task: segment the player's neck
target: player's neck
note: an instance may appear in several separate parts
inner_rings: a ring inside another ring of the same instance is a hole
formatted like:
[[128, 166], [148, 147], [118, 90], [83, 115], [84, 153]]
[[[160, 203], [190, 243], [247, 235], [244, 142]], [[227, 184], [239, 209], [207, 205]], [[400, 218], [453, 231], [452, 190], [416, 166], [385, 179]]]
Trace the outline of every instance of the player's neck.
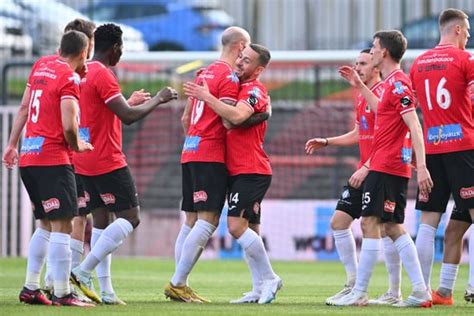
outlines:
[[369, 81], [366, 85], [370, 89], [372, 89], [377, 83], [381, 81], [381, 78], [379, 77], [375, 77]]
[[459, 46], [457, 42], [456, 38], [454, 38], [450, 36], [442, 36], [438, 45], [452, 45], [456, 47], [460, 47]]
[[386, 79], [390, 74], [399, 69], [400, 69], [400, 63], [398, 63], [391, 59], [387, 59], [386, 61], [379, 66], [380, 72], [382, 79]]
[[233, 68], [235, 68], [235, 63], [238, 57], [238, 53], [230, 50], [223, 50], [220, 56], [219, 60], [223, 61], [227, 63]]
[[70, 68], [75, 71], [78, 68], [79, 64], [79, 60], [78, 62], [77, 58], [73, 58], [69, 57], [59, 56], [58, 59], [59, 60], [69, 65]]
[[93, 61], [97, 61], [101, 63], [105, 66], [108, 67], [110, 66], [109, 59], [108, 55], [107, 54], [99, 53], [95, 52], [93, 57], [92, 59]]

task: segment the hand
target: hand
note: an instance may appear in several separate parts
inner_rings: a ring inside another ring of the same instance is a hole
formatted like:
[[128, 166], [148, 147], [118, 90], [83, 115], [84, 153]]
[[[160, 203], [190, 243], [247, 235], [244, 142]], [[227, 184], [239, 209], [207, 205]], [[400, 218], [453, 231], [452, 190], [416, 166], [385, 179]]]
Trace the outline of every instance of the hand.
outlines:
[[352, 87], [356, 88], [360, 88], [363, 84], [362, 79], [361, 81], [360, 77], [354, 68], [350, 66], [343, 66], [338, 69], [339, 73]]
[[305, 145], [305, 150], [307, 154], [313, 154], [314, 151], [320, 148], [328, 146], [327, 145], [327, 139], [325, 138], [315, 138], [308, 140]]
[[348, 182], [350, 186], [356, 189], [358, 189], [362, 184], [367, 176], [368, 175], [369, 169], [363, 166], [356, 171], [353, 174], [350, 178]]
[[11, 146], [7, 146], [4, 153], [2, 161], [6, 168], [11, 169], [17, 164], [18, 160], [18, 152], [16, 147]]
[[78, 146], [77, 150], [74, 151], [78, 152], [88, 152], [94, 150], [94, 147], [89, 143], [81, 140], [78, 142]]
[[186, 82], [183, 86], [184, 91], [187, 96], [196, 98], [200, 100], [204, 100], [205, 98], [209, 93], [209, 89], [207, 84], [205, 80], [201, 80], [202, 85], [199, 85], [193, 82]]
[[170, 87], [166, 87], [162, 89], [156, 94], [156, 98], [157, 96], [159, 100], [159, 103], [166, 103], [174, 99], [176, 99], [178, 98], [178, 94], [176, 90]]
[[417, 180], [419, 189], [421, 194], [427, 196], [428, 196], [432, 189], [434, 185], [429, 172], [426, 166], [418, 166], [417, 169]]
[[145, 89], [141, 89], [137, 91], [134, 91], [130, 97], [127, 101], [130, 106], [133, 106], [141, 104], [151, 99], [150, 93], [144, 90]]
[[80, 77], [81, 79], [86, 77], [88, 70], [87, 64], [85, 62], [82, 67], [77, 71], [77, 73]]

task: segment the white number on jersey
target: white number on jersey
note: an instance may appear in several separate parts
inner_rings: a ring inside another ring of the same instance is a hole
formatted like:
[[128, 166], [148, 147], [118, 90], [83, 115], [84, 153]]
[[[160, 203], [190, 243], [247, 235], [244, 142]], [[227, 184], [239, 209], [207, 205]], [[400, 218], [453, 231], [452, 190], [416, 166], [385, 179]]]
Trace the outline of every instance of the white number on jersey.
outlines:
[[42, 90], [32, 90], [29, 105], [29, 111], [31, 114], [30, 118], [32, 123], [37, 123], [39, 115], [40, 107], [40, 102], [39, 98], [40, 98], [42, 94]]
[[195, 101], [193, 105], [193, 110], [192, 114], [191, 123], [192, 125], [196, 125], [199, 120], [202, 116], [204, 109], [204, 101], [195, 99]]
[[239, 194], [238, 192], [234, 194], [235, 195], [230, 194], [230, 201], [233, 203], [238, 204], [239, 200]]
[[[436, 101], [439, 107], [445, 110], [449, 108], [451, 103], [451, 96], [449, 92], [444, 86], [447, 81], [445, 77], [442, 77], [437, 86], [436, 93]], [[433, 108], [430, 96], [430, 88], [429, 79], [425, 79], [425, 88], [426, 98], [429, 111], [430, 110], [434, 109]]]

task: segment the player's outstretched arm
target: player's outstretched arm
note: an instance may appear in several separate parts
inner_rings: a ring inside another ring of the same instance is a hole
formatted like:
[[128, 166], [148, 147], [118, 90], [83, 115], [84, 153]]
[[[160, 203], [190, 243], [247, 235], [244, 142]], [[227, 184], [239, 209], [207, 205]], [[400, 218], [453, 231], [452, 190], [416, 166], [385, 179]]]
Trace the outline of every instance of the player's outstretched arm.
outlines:
[[137, 91], [134, 91], [127, 101], [130, 106], [133, 106], [141, 104], [151, 99], [151, 94], [143, 89], [141, 89]]
[[109, 101], [107, 104], [110, 110], [114, 112], [124, 124], [129, 125], [145, 117], [158, 106], [161, 104], [166, 103], [174, 99], [177, 99], [178, 94], [177, 94], [176, 90], [170, 87], [167, 87], [160, 90], [154, 97], [147, 101], [139, 105], [131, 107], [123, 97], [124, 96], [117, 97]]
[[70, 99], [61, 100], [61, 118], [64, 135], [67, 142], [74, 151], [78, 152], [82, 152], [89, 151], [93, 150], [93, 146], [89, 143], [80, 140], [79, 135], [79, 130], [77, 118], [79, 113], [79, 106], [76, 100]]
[[203, 81], [203, 86], [193, 83], [195, 82], [188, 82], [183, 85], [184, 90], [185, 94], [189, 97], [193, 97], [204, 101], [215, 113], [235, 126], [239, 125], [246, 121], [254, 112], [249, 106], [242, 102], [238, 102], [236, 106], [230, 106], [226, 103], [218, 99], [211, 94], [205, 81]]
[[30, 97], [30, 90], [28, 86], [27, 86], [24, 91], [20, 107], [13, 123], [12, 128], [8, 142], [6, 147], [4, 153], [2, 160], [5, 166], [10, 169], [14, 167], [18, 161], [18, 144], [20, 136], [28, 118], [28, 105]]
[[422, 133], [422, 129], [417, 115], [414, 110], [404, 113], [402, 117], [405, 123], [409, 128], [412, 140], [412, 146], [415, 153], [416, 159], [417, 179], [419, 188], [422, 194], [427, 195], [430, 193], [433, 186], [433, 182], [431, 178], [430, 174], [426, 166], [425, 151]]
[[349, 146], [354, 145], [358, 143], [359, 130], [357, 124], [353, 130], [345, 134], [333, 137], [325, 138], [313, 138], [308, 140], [305, 145], [305, 150], [307, 154], [313, 154], [315, 150], [331, 145], [338, 146]]
[[376, 112], [377, 104], [379, 101], [378, 97], [365, 85], [356, 71], [354, 67], [348, 66], [343, 66], [338, 69], [340, 74], [349, 84], [360, 92], [369, 105], [372, 111]]

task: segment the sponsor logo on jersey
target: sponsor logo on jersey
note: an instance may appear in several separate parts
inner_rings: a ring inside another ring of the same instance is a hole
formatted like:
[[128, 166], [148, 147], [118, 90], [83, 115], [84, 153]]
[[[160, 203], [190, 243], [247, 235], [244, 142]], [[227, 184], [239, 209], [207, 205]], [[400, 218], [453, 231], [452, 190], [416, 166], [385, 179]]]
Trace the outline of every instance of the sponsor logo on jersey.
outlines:
[[405, 93], [403, 92], [409, 88], [400, 81], [396, 81], [395, 83], [394, 81], [394, 87], [395, 87], [392, 91], [392, 93], [401, 95], [401, 94]]
[[89, 128], [79, 128], [79, 135], [80, 139], [86, 142], [90, 143], [90, 132]]
[[418, 201], [426, 203], [429, 201], [429, 195], [427, 194], [425, 194], [420, 191], [418, 195]]
[[21, 150], [19, 151], [23, 154], [32, 153], [38, 153], [42, 152], [42, 147], [44, 143], [45, 139], [44, 137], [34, 137], [24, 138], [22, 142]]
[[208, 197], [207, 193], [203, 190], [195, 192], [194, 191], [193, 198], [193, 202], [195, 203], [202, 202], [206, 202], [208, 198]]
[[103, 193], [105, 194], [100, 194], [100, 196], [105, 205], [114, 204], [115, 204], [116, 200], [116, 196], [111, 193]]
[[412, 148], [403, 147], [402, 150], [401, 154], [402, 156], [402, 161], [404, 164], [408, 164], [411, 163], [412, 159]]
[[341, 197], [342, 199], [346, 199], [350, 197], [350, 194], [349, 189], [346, 189], [342, 192]]
[[198, 150], [201, 137], [197, 136], [186, 136], [183, 148], [183, 152], [188, 152], [188, 151], [192, 152], [196, 152]]
[[412, 103], [411, 99], [407, 96], [405, 96], [400, 99], [400, 103], [402, 107], [406, 107], [410, 105], [411, 103], [412, 105]]
[[362, 131], [367, 131], [369, 128], [368, 122], [366, 117], [364, 116], [366, 115], [362, 115], [359, 123], [359, 129]]
[[48, 213], [53, 210], [61, 208], [60, 207], [60, 201], [56, 198], [51, 198], [45, 201], [42, 201], [42, 205], [45, 212]]
[[454, 140], [463, 139], [463, 133], [462, 128], [460, 124], [451, 124], [447, 125], [436, 126], [428, 128], [427, 137], [427, 143], [437, 145], [441, 143]]
[[469, 199], [474, 198], [474, 186], [466, 188], [461, 188], [460, 191], [460, 197], [463, 199]]
[[394, 213], [396, 205], [396, 203], [389, 200], [385, 200], [384, 203], [384, 211], [390, 213]]

